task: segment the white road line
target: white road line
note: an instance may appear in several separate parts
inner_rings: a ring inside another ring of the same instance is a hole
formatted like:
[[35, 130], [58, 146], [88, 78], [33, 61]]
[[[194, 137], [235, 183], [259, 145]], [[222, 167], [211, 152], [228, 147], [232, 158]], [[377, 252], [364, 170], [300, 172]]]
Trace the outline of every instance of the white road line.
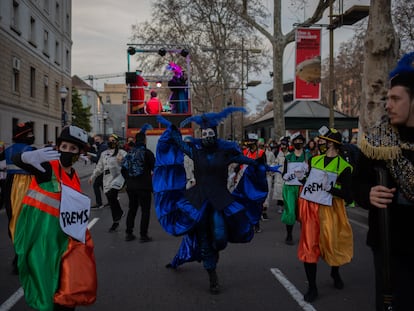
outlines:
[[351, 221], [351, 223], [361, 227], [368, 230], [368, 226], [367, 225], [357, 221], [353, 220], [349, 218], [348, 219], [350, 223]]
[[24, 293], [22, 288], [20, 287], [14, 294], [1, 305], [0, 306], [0, 311], [7, 311], [9, 310], [23, 297]]
[[270, 270], [277, 280], [282, 284], [292, 297], [299, 305], [303, 310], [308, 311], [316, 311], [316, 310], [312, 305], [308, 303], [303, 300], [303, 294], [291, 283], [279, 269], [275, 268], [271, 268]]
[[[0, 306], [0, 311], [7, 311], [11, 309], [24, 295], [24, 292], [21, 286], [17, 291], [13, 294], [1, 305]], [[90, 229], [94, 226], [99, 219], [100, 218], [93, 218], [89, 223], [87, 227]]]

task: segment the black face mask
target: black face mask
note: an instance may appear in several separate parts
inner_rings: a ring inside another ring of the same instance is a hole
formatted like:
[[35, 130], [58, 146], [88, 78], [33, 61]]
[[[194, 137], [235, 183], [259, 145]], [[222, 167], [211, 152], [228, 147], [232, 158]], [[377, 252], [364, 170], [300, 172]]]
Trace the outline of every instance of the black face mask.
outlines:
[[60, 161], [62, 166], [65, 167], [69, 167], [73, 165], [79, 158], [79, 154], [74, 153], [70, 152], [60, 152]]
[[129, 141], [128, 146], [133, 147], [135, 146], [134, 142], [130, 142]]
[[116, 142], [108, 142], [108, 147], [111, 149], [115, 149], [117, 145]]
[[302, 149], [303, 145], [303, 143], [294, 143], [293, 145], [296, 150], [298, 150]]
[[203, 138], [202, 141], [202, 145], [206, 148], [211, 148], [215, 146], [216, 144], [216, 138], [214, 137], [206, 137], [208, 138]]
[[327, 145], [325, 144], [318, 144], [318, 148], [319, 152], [323, 154], [326, 153], [327, 149]]
[[29, 145], [32, 145], [34, 143], [35, 137], [33, 136], [29, 137], [27, 137], [19, 139], [19, 141], [17, 142]]
[[95, 141], [95, 145], [98, 146], [101, 144], [101, 143], [97, 141], [96, 143]]

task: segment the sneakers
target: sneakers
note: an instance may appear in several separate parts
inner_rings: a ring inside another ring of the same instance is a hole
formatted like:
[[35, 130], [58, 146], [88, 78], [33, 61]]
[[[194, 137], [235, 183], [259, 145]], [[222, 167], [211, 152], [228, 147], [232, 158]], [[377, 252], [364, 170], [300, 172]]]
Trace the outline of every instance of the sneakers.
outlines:
[[136, 239], [136, 236], [134, 234], [130, 233], [128, 233], [125, 238], [125, 241], [132, 241]]
[[261, 233], [262, 231], [260, 227], [260, 225], [255, 225], [254, 228], [254, 232], [257, 233]]
[[104, 205], [100, 205], [94, 204], [96, 205], [91, 206], [91, 209], [101, 209], [105, 206]]
[[149, 242], [152, 241], [152, 238], [147, 236], [141, 236], [140, 238], [140, 242], [143, 243]]
[[265, 221], [269, 220], [269, 218], [267, 214], [268, 213], [262, 213], [262, 220]]
[[114, 222], [110, 228], [109, 227], [109, 232], [115, 232], [119, 226], [119, 223], [118, 222]]

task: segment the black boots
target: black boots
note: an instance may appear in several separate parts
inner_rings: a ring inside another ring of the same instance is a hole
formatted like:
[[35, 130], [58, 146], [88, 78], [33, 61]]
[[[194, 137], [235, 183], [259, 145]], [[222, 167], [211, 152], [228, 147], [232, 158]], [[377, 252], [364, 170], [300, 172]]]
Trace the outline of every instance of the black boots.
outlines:
[[218, 283], [218, 279], [217, 274], [215, 269], [209, 269], [207, 271], [209, 275], [210, 286], [209, 289], [211, 294], [218, 294], [220, 291], [220, 287]]
[[317, 267], [316, 263], [306, 263], [305, 261], [304, 265], [309, 287], [307, 292], [304, 296], [304, 300], [307, 302], [313, 302], [318, 296], [318, 291], [316, 285], [316, 273]]
[[334, 287], [338, 289], [343, 289], [344, 285], [344, 284], [340, 276], [339, 272], [339, 268], [338, 266], [335, 266], [331, 267], [331, 274], [330, 274], [334, 281]]
[[286, 225], [287, 235], [286, 240], [285, 238], [285, 243], [288, 245], [294, 245], [292, 234], [293, 229], [293, 225]]

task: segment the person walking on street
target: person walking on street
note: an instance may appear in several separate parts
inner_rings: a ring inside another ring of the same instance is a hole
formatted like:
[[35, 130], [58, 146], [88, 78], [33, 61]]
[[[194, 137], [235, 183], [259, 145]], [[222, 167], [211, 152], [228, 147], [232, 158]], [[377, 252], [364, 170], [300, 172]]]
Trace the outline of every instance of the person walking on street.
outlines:
[[[276, 175], [280, 175], [273, 172], [267, 172], [266, 175], [268, 186], [268, 194], [264, 203], [263, 202], [262, 220], [269, 220], [268, 213], [267, 213], [270, 203], [273, 198], [272, 196], [274, 192], [273, 190], [275, 177]], [[269, 144], [261, 144], [259, 141], [259, 148], [264, 150], [265, 151], [266, 161], [268, 166], [274, 166], [277, 164], [275, 155], [271, 150]]]
[[19, 279], [24, 291], [27, 304], [33, 309], [40, 310], [69, 311], [80, 305], [89, 305], [95, 302], [97, 289], [97, 279], [95, 259], [93, 251], [94, 247], [90, 233], [87, 228], [90, 212], [90, 199], [81, 193], [79, 176], [72, 166], [78, 160], [82, 150], [87, 148], [88, 137], [86, 131], [74, 126], [68, 126], [63, 129], [57, 140], [57, 150], [51, 147], [16, 154], [12, 157], [15, 165], [34, 175], [28, 191], [23, 198], [22, 210], [17, 220], [14, 238], [14, 245], [18, 258]]
[[121, 163], [127, 152], [119, 147], [119, 137], [113, 133], [108, 139], [108, 149], [102, 152], [101, 156], [91, 176], [88, 181], [91, 185], [99, 175], [103, 174], [103, 189], [109, 203], [112, 215], [113, 223], [108, 232], [113, 232], [117, 230], [120, 221], [124, 213], [120, 205], [118, 197], [118, 193], [124, 185], [124, 179], [121, 173]]
[[[276, 199], [278, 208], [277, 212], [282, 215], [284, 204], [282, 192], [284, 181], [281, 174], [276, 174], [274, 177], [273, 198]], [[289, 137], [282, 137], [280, 141], [279, 149], [277, 150], [276, 148], [276, 157], [275, 164], [278, 165], [284, 165], [286, 155], [288, 154]]]
[[123, 159], [122, 164], [121, 172], [126, 182], [126, 189], [129, 200], [128, 211], [126, 221], [126, 241], [131, 241], [136, 239], [136, 237], [133, 233], [136, 215], [139, 206], [141, 208], [140, 237], [140, 242], [148, 242], [152, 240], [152, 238], [148, 236], [148, 231], [150, 219], [150, 214], [153, 188], [152, 185], [152, 173], [154, 169], [155, 157], [151, 150], [146, 148], [146, 137], [145, 133], [146, 129], [144, 127], [135, 135], [135, 145]]
[[[102, 199], [101, 190], [103, 190], [103, 174], [97, 176], [94, 181], [93, 184], [93, 189], [95, 197], [95, 204], [90, 208], [99, 209], [104, 207]], [[94, 163], [98, 163], [99, 160], [103, 151], [107, 150], [108, 148], [107, 144], [104, 141], [102, 135], [94, 135], [95, 152], [93, 155], [89, 155], [89, 159]]]
[[[389, 75], [389, 84], [385, 107], [387, 114], [379, 123], [368, 132], [361, 135], [360, 144], [361, 154], [354, 180], [354, 199], [360, 206], [369, 211], [368, 222], [369, 226], [366, 243], [372, 249], [375, 275], [376, 310], [385, 310], [384, 305], [389, 302], [384, 299], [391, 297], [392, 310], [411, 310], [414, 290], [414, 267], [412, 260], [414, 253], [414, 232], [412, 228], [412, 224], [414, 217], [414, 51], [404, 55]], [[389, 245], [383, 243], [387, 241]]]
[[305, 138], [300, 132], [296, 132], [291, 138], [294, 149], [294, 151], [286, 155], [282, 175], [285, 182], [282, 189], [284, 204], [284, 208], [281, 219], [282, 223], [286, 224], [286, 229], [287, 233], [285, 243], [289, 245], [294, 245], [292, 231], [293, 233], [293, 227], [296, 222], [297, 217], [296, 213], [297, 207], [297, 203], [302, 184], [301, 179], [305, 177], [309, 169], [309, 165], [308, 162], [311, 157], [310, 153], [304, 150], [304, 146]]
[[352, 166], [338, 154], [342, 144], [342, 135], [335, 129], [326, 129], [321, 138], [326, 141], [327, 149], [326, 153], [311, 158], [311, 168], [298, 200], [298, 220], [301, 225], [301, 230], [298, 251], [298, 257], [304, 264], [308, 285], [308, 289], [304, 297], [304, 301], [313, 302], [318, 296], [318, 290], [316, 284], [317, 261], [321, 256], [331, 267], [331, 276], [334, 281], [334, 288], [341, 289], [345, 286], [339, 273], [339, 267], [350, 262], [353, 256], [353, 240], [352, 229], [348, 220], [345, 207], [346, 203], [352, 201], [351, 185], [352, 181]]
[[[22, 207], [22, 201], [32, 180], [33, 176], [31, 173], [17, 166], [13, 161], [13, 157], [15, 154], [36, 149], [33, 145], [35, 139], [33, 126], [35, 126], [31, 120], [23, 123], [18, 123], [13, 129], [13, 144], [7, 147], [4, 151], [4, 155], [6, 162], [7, 175], [4, 185], [4, 203], [9, 222], [8, 230], [12, 243], [14, 240], [14, 235], [16, 223]], [[12, 261], [12, 271], [15, 275], [18, 273], [17, 264], [17, 254]]]
[[[248, 138], [246, 141], [247, 148], [243, 150], [243, 155], [251, 159], [255, 160], [259, 159], [264, 163], [266, 163], [266, 155], [265, 150], [261, 149], [258, 148], [258, 141], [259, 139], [257, 134], [255, 133], [250, 133], [248, 134]], [[260, 222], [256, 223], [254, 229], [256, 233], [261, 233], [262, 231], [260, 224]], [[243, 165], [238, 174], [239, 174], [238, 181], [241, 177], [244, 173], [244, 169], [245, 170], [247, 166]], [[262, 215], [263, 213], [263, 205], [262, 207]]]

